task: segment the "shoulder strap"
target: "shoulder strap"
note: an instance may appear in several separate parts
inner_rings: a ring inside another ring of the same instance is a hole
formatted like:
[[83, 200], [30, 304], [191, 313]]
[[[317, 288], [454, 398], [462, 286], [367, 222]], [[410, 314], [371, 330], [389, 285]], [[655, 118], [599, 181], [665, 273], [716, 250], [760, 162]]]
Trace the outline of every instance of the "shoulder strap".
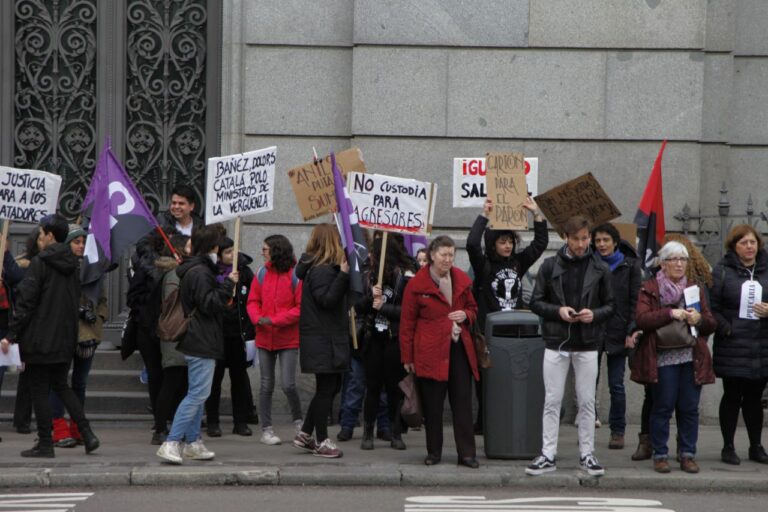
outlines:
[[260, 266], [257, 272], [257, 280], [260, 286], [263, 286], [264, 279], [266, 272], [267, 271], [266, 266]]
[[290, 271], [291, 279], [292, 290], [295, 291], [296, 287], [298, 286], [299, 280], [295, 273], [295, 267], [291, 267]]

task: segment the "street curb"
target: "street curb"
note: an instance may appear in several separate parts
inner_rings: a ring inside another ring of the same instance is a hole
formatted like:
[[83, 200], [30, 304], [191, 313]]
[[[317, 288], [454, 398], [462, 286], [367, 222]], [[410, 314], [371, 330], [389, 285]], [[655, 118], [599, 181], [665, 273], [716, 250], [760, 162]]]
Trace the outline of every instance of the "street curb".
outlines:
[[50, 487], [49, 475], [50, 469], [40, 468], [41, 469], [11, 470], [3, 470], [0, 474], [0, 488], [33, 487]]
[[400, 486], [402, 476], [396, 467], [388, 466], [361, 467], [349, 466], [340, 466], [336, 464], [329, 464], [321, 467], [317, 465], [307, 466], [290, 466], [279, 468], [279, 485], [292, 486], [296, 485], [329, 486]]
[[240, 485], [277, 485], [280, 481], [277, 467], [266, 468], [262, 467], [246, 468], [231, 468], [219, 466], [211, 467], [178, 467], [152, 467], [134, 468], [130, 473], [130, 486], [196, 486], [200, 485], [215, 486]]
[[130, 469], [107, 469], [87, 468], [83, 469], [77, 468], [51, 468], [48, 473], [48, 487], [97, 487], [120, 486], [130, 485], [131, 482]]

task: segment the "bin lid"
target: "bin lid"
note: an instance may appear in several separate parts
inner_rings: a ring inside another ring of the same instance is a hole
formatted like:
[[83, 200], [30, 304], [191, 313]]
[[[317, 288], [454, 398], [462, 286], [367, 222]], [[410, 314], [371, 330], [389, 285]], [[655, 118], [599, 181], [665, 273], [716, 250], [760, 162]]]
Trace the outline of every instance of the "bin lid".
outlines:
[[501, 325], [537, 325], [538, 327], [540, 321], [539, 316], [528, 310], [511, 310], [509, 311], [501, 311], [488, 314], [486, 318], [486, 329]]
[[539, 327], [540, 319], [537, 315], [528, 310], [514, 310], [512, 311], [503, 311], [491, 313], [487, 315], [486, 320], [485, 333], [487, 338], [530, 338], [539, 336]]

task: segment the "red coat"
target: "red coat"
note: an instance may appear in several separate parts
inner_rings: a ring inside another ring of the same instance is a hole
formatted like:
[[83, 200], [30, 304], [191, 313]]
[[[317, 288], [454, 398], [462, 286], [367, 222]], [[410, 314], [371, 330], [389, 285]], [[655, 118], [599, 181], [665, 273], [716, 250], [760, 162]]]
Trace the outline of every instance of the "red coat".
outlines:
[[[631, 366], [631, 380], [643, 384], [652, 384], [658, 382], [657, 355], [656, 348], [656, 329], [663, 327], [672, 321], [670, 314], [672, 308], [666, 307], [661, 307], [658, 284], [656, 278], [651, 278], [642, 283], [636, 307], [636, 326], [645, 332], [639, 342], [638, 347]], [[707, 337], [714, 332], [717, 324], [702, 289], [700, 293], [701, 319], [701, 324], [698, 328], [699, 334], [696, 344], [693, 348], [694, 380], [697, 385], [710, 384], [715, 382], [715, 378], [711, 354], [707, 345]]]
[[[302, 281], [297, 282], [294, 290], [292, 283], [292, 272], [277, 273], [272, 267], [271, 263], [267, 261], [266, 266], [267, 270], [261, 285], [258, 281], [258, 271], [252, 282], [247, 304], [247, 312], [256, 329], [256, 346], [271, 351], [299, 348], [299, 330], [298, 323], [300, 311], [300, 303], [302, 291]], [[257, 325], [260, 317], [269, 317], [273, 325]]]
[[452, 306], [441, 293], [437, 284], [431, 279], [428, 265], [417, 272], [405, 289], [401, 310], [399, 338], [401, 350], [401, 361], [405, 364], [414, 364], [416, 376], [429, 378], [440, 381], [448, 381], [452, 322], [447, 316], [451, 311], [464, 310], [468, 319], [461, 324], [461, 337], [475, 380], [479, 379], [476, 354], [469, 328], [475, 322], [477, 315], [477, 304], [471, 292], [472, 283], [467, 274], [455, 267], [451, 268], [452, 291]]

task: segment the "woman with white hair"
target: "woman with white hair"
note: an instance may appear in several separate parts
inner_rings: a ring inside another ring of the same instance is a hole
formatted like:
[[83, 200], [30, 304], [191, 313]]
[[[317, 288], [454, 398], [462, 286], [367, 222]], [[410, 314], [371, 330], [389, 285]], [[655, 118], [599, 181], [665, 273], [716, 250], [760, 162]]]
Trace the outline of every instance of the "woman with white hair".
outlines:
[[[700, 309], [686, 306], [685, 291], [689, 286], [686, 272], [689, 256], [686, 247], [678, 242], [667, 242], [659, 252], [660, 269], [655, 276], [645, 281], [641, 286], [636, 309], [636, 324], [644, 333], [638, 346], [631, 377], [633, 381], [650, 385], [653, 401], [650, 417], [650, 435], [653, 452], [654, 470], [660, 473], [669, 473], [668, 453], [669, 423], [674, 410], [678, 411], [677, 426], [678, 430], [681, 470], [690, 473], [697, 473], [699, 468], [695, 460], [699, 416], [698, 409], [702, 385], [716, 382], [711, 358], [706, 339], [717, 327], [702, 289], [697, 290]], [[689, 345], [685, 343], [685, 334], [691, 326], [696, 328], [696, 337], [691, 337]], [[675, 333], [676, 326], [681, 329]]]

